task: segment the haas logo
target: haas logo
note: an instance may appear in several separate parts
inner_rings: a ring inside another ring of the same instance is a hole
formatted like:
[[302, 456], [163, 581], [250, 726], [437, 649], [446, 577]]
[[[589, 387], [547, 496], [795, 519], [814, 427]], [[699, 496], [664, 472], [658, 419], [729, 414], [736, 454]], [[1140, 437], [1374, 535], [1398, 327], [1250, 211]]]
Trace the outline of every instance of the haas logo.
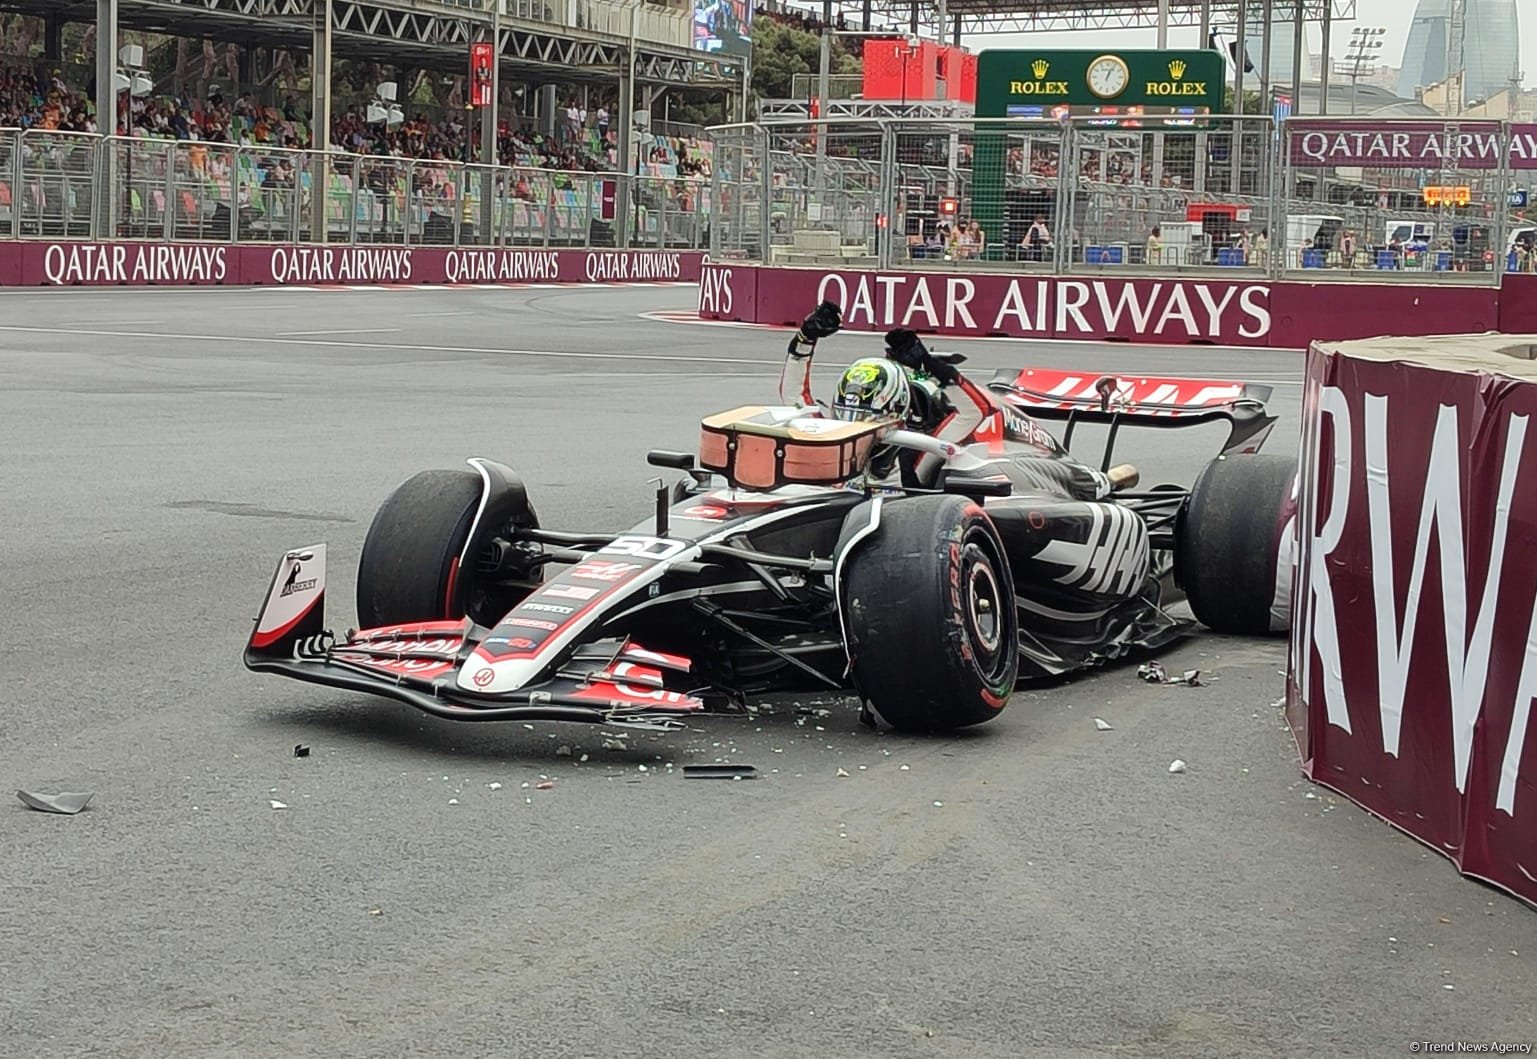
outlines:
[[302, 561], [294, 561], [287, 577], [280, 592], [280, 597], [285, 597], [297, 592], [301, 592], [314, 588], [317, 583], [317, 579], [298, 580], [302, 569]]

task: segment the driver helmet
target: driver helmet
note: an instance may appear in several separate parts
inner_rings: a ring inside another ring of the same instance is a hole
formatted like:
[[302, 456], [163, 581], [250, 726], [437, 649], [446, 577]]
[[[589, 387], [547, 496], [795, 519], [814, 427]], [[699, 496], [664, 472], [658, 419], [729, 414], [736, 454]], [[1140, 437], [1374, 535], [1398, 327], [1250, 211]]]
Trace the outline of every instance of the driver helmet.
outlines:
[[886, 358], [870, 357], [854, 361], [840, 377], [831, 411], [833, 417], [847, 421], [866, 421], [906, 417], [912, 401], [907, 374], [900, 365]]

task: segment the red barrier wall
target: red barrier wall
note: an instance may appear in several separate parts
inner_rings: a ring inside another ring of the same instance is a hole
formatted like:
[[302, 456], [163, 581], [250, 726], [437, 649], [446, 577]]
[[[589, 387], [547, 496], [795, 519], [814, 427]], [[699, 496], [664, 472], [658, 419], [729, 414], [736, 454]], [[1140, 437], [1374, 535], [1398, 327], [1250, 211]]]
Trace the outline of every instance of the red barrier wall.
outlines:
[[[946, 335], [1189, 343], [1305, 349], [1315, 339], [1339, 340], [1385, 334], [1434, 335], [1510, 329], [1501, 325], [1526, 320], [1528, 330], [1537, 331], [1537, 285], [1526, 286], [1526, 309], [1503, 320], [1501, 292], [1493, 288], [1400, 284], [1263, 282], [1242, 280], [1073, 277], [931, 272], [880, 272], [786, 268], [721, 263], [704, 265], [699, 306], [700, 317], [788, 326], [799, 322], [811, 306], [824, 299], [840, 303], [849, 329], [881, 331], [900, 326]], [[1512, 275], [1507, 282], [1537, 279]]]
[[48, 242], [0, 243], [0, 285], [199, 285], [458, 284], [536, 282], [584, 284], [698, 280], [705, 255], [698, 251], [491, 249], [360, 245], [328, 246]]
[[1537, 274], [1509, 274], [1504, 277], [1500, 302], [1500, 324], [1498, 330], [1509, 333], [1519, 333], [1532, 334], [1537, 333]]
[[1537, 383], [1504, 376], [1358, 358], [1314, 345], [1306, 365], [1298, 520], [1299, 544], [1287, 703], [1307, 773], [1452, 858], [1461, 869], [1537, 904], [1537, 734], [1532, 733], [1531, 708], [1537, 689], [1537, 526], [1537, 428]]

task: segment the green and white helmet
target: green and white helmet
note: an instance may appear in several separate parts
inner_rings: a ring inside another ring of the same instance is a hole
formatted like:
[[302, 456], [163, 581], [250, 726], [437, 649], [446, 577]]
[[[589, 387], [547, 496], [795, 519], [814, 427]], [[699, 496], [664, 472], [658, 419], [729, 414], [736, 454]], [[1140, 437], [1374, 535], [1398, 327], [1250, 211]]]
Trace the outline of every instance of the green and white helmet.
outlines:
[[845, 370], [839, 381], [831, 411], [836, 418], [848, 421], [863, 421], [905, 417], [912, 402], [906, 373], [898, 363], [882, 357], [869, 357], [855, 361]]

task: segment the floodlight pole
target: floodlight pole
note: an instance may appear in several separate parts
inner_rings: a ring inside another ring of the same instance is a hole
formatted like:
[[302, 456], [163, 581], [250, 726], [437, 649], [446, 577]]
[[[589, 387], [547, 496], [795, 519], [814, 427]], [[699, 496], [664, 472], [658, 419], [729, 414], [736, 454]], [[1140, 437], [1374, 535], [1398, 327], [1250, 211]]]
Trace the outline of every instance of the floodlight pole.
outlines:
[[[1170, 0], [1158, 0], [1157, 21], [1157, 48], [1161, 50], [1168, 48], [1168, 33], [1170, 17]], [[940, 0], [941, 12], [943, 9], [943, 0]]]
[[483, 175], [480, 244], [491, 245], [495, 220], [495, 168], [499, 162], [497, 150], [499, 115], [499, 79], [501, 55], [500, 38], [500, 18], [504, 0], [493, 0], [492, 7], [491, 39], [493, 56], [491, 71], [491, 96], [489, 104], [481, 109], [481, 164], [488, 167]]
[[[1243, 94], [1247, 61], [1246, 48], [1247, 6], [1246, 0], [1238, 0], [1237, 7], [1236, 47], [1237, 53], [1234, 60], [1235, 72], [1235, 83], [1233, 112], [1237, 118], [1229, 138], [1231, 147], [1231, 175], [1230, 194], [1240, 193], [1243, 143], [1242, 138], [1242, 117], [1244, 113], [1244, 101]], [[1268, 5], [1271, 0], [1262, 0]]]
[[311, 147], [317, 153], [312, 173], [311, 190], [311, 238], [319, 244], [327, 241], [327, 201], [329, 174], [328, 159], [330, 148], [332, 55], [332, 0], [315, 0], [313, 8], [311, 72], [312, 76]]
[[[1304, 45], [1305, 15], [1304, 0], [1296, 0], [1295, 9], [1295, 31], [1293, 45], [1293, 74], [1292, 85], [1293, 113], [1299, 113], [1302, 107], [1301, 92], [1303, 82], [1302, 67], [1305, 57]], [[1332, 0], [1325, 1], [1332, 4]]]
[[[106, 137], [117, 135], [117, 93], [115, 83], [118, 44], [118, 0], [97, 0], [96, 75], [96, 116], [98, 132]], [[98, 187], [104, 190], [97, 205], [97, 239], [115, 238], [114, 215], [116, 196], [112, 141], [106, 141], [106, 147], [100, 155], [101, 175]]]
[[829, 86], [832, 32], [832, 0], [822, 0], [822, 23], [820, 37], [818, 85], [817, 92], [817, 117], [821, 122], [820, 126], [812, 125], [816, 136], [816, 164], [814, 185], [819, 206], [826, 203], [825, 171], [826, 167], [827, 101]]
[[1325, 116], [1329, 113], [1329, 91], [1331, 67], [1330, 51], [1331, 47], [1333, 2], [1329, 0], [1324, 6], [1322, 28], [1320, 72], [1320, 91], [1319, 114]]

